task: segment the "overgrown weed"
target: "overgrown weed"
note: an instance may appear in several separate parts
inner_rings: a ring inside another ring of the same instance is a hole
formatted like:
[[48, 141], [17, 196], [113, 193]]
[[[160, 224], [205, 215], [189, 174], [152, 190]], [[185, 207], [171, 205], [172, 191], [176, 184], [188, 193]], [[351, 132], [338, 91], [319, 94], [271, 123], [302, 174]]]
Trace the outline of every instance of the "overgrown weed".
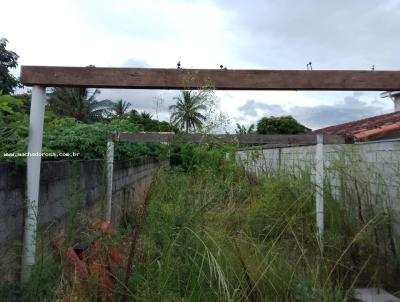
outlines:
[[[159, 172], [153, 189], [143, 232], [140, 237], [128, 289], [124, 290], [132, 301], [346, 301], [352, 300], [352, 292], [355, 287], [384, 287], [395, 291], [399, 290], [398, 285], [397, 260], [386, 243], [380, 240], [382, 236], [387, 236], [388, 225], [392, 224], [392, 214], [385, 205], [384, 196], [374, 195], [374, 208], [370, 202], [362, 211], [362, 220], [359, 212], [357, 196], [350, 193], [354, 188], [347, 181], [350, 174], [341, 165], [342, 192], [339, 198], [327, 182], [324, 188], [325, 204], [325, 228], [323, 248], [319, 239], [315, 223], [315, 189], [309, 168], [298, 169], [295, 174], [282, 171], [260, 175], [250, 173], [236, 162], [233, 156], [225, 155], [229, 150], [206, 146], [183, 149], [186, 154], [175, 154], [173, 158], [177, 166], [166, 167]], [[36, 301], [52, 301], [54, 294], [60, 299], [66, 292], [63, 288], [62, 265], [53, 258], [44, 258], [36, 266], [30, 286], [40, 279], [45, 296], [38, 292]], [[110, 238], [110, 245], [117, 245], [126, 254], [130, 235], [137, 227], [138, 217], [133, 213], [127, 213], [122, 224]], [[117, 299], [121, 297], [124, 276], [123, 271], [115, 275], [114, 290]], [[88, 223], [85, 231], [81, 228], [78, 238], [94, 239], [96, 232]], [[39, 269], [44, 267], [40, 278], [36, 279]], [[96, 301], [94, 297], [87, 297], [87, 301]], [[53, 296], [49, 296], [49, 288], [53, 289]]]

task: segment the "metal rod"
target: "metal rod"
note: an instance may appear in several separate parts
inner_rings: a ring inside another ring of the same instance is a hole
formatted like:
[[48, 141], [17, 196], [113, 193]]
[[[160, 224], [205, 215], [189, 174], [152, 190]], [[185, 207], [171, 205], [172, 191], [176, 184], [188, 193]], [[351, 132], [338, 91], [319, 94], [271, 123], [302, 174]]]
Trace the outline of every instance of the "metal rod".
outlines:
[[30, 277], [31, 269], [35, 262], [36, 244], [36, 239], [38, 216], [39, 193], [42, 143], [45, 105], [46, 98], [45, 87], [41, 86], [33, 86], [32, 91], [32, 95], [30, 115], [29, 134], [27, 165], [26, 210], [24, 225], [23, 247], [22, 256], [21, 281], [27, 281]]

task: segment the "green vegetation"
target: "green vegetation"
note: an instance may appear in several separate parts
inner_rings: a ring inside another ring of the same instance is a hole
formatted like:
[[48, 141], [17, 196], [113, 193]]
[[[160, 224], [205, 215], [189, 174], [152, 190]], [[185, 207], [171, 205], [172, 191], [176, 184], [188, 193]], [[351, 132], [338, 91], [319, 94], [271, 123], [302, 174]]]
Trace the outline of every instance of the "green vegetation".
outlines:
[[[152, 132], [178, 132], [177, 128], [172, 126], [167, 122], [153, 119], [151, 115], [145, 112], [138, 113], [135, 109], [121, 117], [106, 118], [100, 105], [92, 99], [93, 94], [88, 98], [80, 98], [85, 104], [81, 113], [60, 111], [56, 114], [46, 109], [43, 142], [43, 153], [48, 153], [56, 154], [65, 153], [65, 156], [44, 156], [45, 160], [64, 159], [97, 159], [104, 158], [107, 139], [113, 135], [122, 132], [136, 133], [141, 131]], [[0, 147], [0, 161], [10, 161], [25, 162], [25, 157], [12, 157], [2, 156], [6, 153], [23, 153], [27, 151], [28, 139], [29, 114], [26, 104], [26, 100], [6, 95], [0, 95], [0, 136], [2, 140]], [[144, 156], [158, 156], [163, 147], [159, 145], [126, 143], [118, 142], [115, 148], [116, 159], [136, 158]], [[79, 116], [83, 121], [78, 120], [68, 115]], [[73, 157], [67, 155], [73, 152], [80, 155]], [[81, 96], [88, 92], [80, 91]]]
[[205, 103], [208, 97], [205, 91], [195, 91], [185, 90], [181, 92], [181, 96], [173, 98], [177, 101], [175, 105], [171, 105], [168, 109], [172, 110], [171, 118], [172, 124], [182, 130], [184, 129], [187, 133], [191, 130], [202, 129], [203, 124], [206, 120], [204, 113], [207, 109]]
[[[58, 160], [66, 158], [73, 159], [100, 159], [105, 157], [107, 139], [113, 135], [122, 132], [127, 132], [136, 133], [142, 130], [142, 125], [133, 123], [126, 119], [116, 119], [112, 120], [108, 123], [99, 123], [86, 124], [78, 121], [72, 118], [59, 118], [53, 119], [49, 118], [45, 125], [43, 140], [43, 152], [51, 155], [43, 158], [49, 160], [54, 159]], [[145, 156], [151, 156], [158, 157], [164, 146], [157, 144], [132, 143], [118, 142], [115, 146], [115, 159], [127, 159], [125, 158], [136, 159]], [[7, 137], [7, 143], [1, 146], [0, 152], [4, 153], [19, 152], [26, 152], [28, 140], [27, 133], [27, 119], [19, 132], [15, 127], [13, 132]], [[15, 157], [4, 157], [3, 160], [17, 161]], [[24, 156], [17, 160], [24, 161]], [[62, 153], [67, 153], [63, 156], [58, 155]], [[72, 158], [72, 151], [76, 154]], [[52, 156], [51, 154], [57, 154], [57, 157]]]
[[385, 232], [389, 218], [387, 210], [369, 211], [361, 222], [358, 218], [348, 195], [338, 202], [334, 200], [326, 188], [326, 226], [324, 252], [316, 234], [315, 217], [315, 188], [310, 179], [309, 170], [300, 171], [295, 177], [284, 173], [271, 176], [257, 176], [247, 173], [232, 161], [226, 160], [223, 152], [195, 147], [192, 165], [187, 173], [177, 170], [161, 172], [153, 192], [142, 250], [136, 273], [130, 284], [131, 290], [142, 301], [296, 301], [341, 301], [350, 297], [354, 286], [382, 286], [399, 289], [393, 276], [398, 266], [395, 261], [383, 266], [384, 262], [394, 259], [392, 255], [381, 250], [377, 232], [383, 237], [388, 236]]
[[[84, 124], [70, 118], [64, 118], [62, 119], [56, 119], [49, 123], [44, 134], [43, 147], [43, 152], [51, 153], [66, 152], [78, 152], [81, 159], [89, 159], [104, 158], [106, 151], [106, 146], [107, 138], [121, 132], [126, 132], [135, 133], [142, 129], [140, 126], [130, 122], [129, 120], [121, 119], [117, 119], [113, 120], [109, 123], [104, 123]], [[149, 144], [139, 143], [135, 144], [123, 142], [119, 142], [115, 144], [115, 157], [117, 160], [127, 158], [133, 159], [147, 155], [158, 157], [163, 146], [156, 144]]]
[[[105, 157], [107, 139], [120, 132], [129, 132], [134, 133], [142, 131], [151, 132], [176, 132], [179, 130], [167, 122], [153, 119], [151, 114], [144, 112], [140, 113], [134, 109], [128, 112], [131, 106], [127, 101], [121, 100], [114, 103], [109, 100], [98, 100], [99, 90], [89, 90], [85, 88], [67, 88], [62, 87], [52, 89], [49, 95], [48, 104], [46, 108], [42, 153], [49, 154], [42, 157], [47, 160], [62, 159], [100, 159]], [[30, 92], [17, 95], [11, 95], [19, 85], [19, 81], [10, 73], [11, 69], [17, 67], [18, 55], [6, 49], [7, 39], [0, 39], [0, 161], [7, 161], [24, 163], [27, 157], [22, 154], [27, 153], [30, 101]], [[121, 143], [115, 145], [115, 159], [135, 159], [145, 156], [158, 157], [164, 146], [149, 144]], [[22, 155], [20, 156], [6, 156], [11, 153]]]
[[[248, 172], [235, 161], [233, 147], [210, 144], [198, 147], [190, 144], [163, 145], [122, 143], [115, 144], [115, 159], [135, 159], [145, 156], [161, 157], [169, 155], [170, 167], [160, 167], [144, 207], [124, 206], [123, 220], [114, 232], [100, 234], [97, 222], [80, 212], [80, 205], [85, 192], [80, 192], [78, 180], [71, 180], [71, 196], [68, 201], [69, 213], [66, 222], [64, 243], [56, 247], [52, 235], [40, 233], [38, 237], [38, 260], [34, 266], [31, 280], [24, 284], [4, 284], [0, 286], [0, 296], [10, 301], [71, 301], [75, 296], [77, 301], [99, 301], [99, 281], [93, 271], [77, 279], [70, 278], [76, 272], [67, 260], [66, 250], [78, 243], [86, 250], [92, 247], [99, 257], [94, 259], [108, 263], [112, 247], [117, 247], [125, 259], [132, 255], [133, 265], [129, 268], [123, 265], [112, 271], [112, 292], [120, 301], [125, 293], [132, 301], [350, 301], [354, 287], [381, 287], [398, 292], [400, 266], [392, 228], [394, 213], [387, 207], [388, 201], [384, 189], [369, 195], [363, 177], [353, 176], [345, 160], [339, 160], [329, 167], [341, 181], [340, 196], [335, 196], [328, 182], [324, 188], [326, 225], [323, 244], [318, 237], [315, 222], [315, 185], [312, 181], [311, 169], [306, 168], [258, 176]], [[175, 105], [170, 106], [172, 124], [154, 119], [150, 113], [130, 110], [130, 103], [123, 100], [113, 103], [107, 100], [97, 101], [98, 92], [80, 88], [56, 88], [51, 93], [45, 119], [43, 152], [59, 156], [44, 159], [70, 159], [73, 152], [76, 159], [100, 159], [105, 157], [107, 138], [122, 132], [156, 132], [177, 131], [209, 133], [225, 124], [227, 118], [218, 112], [212, 90], [182, 91]], [[0, 89], [0, 153], [27, 152], [29, 100], [25, 96], [10, 96], [19, 83], [8, 71], [17, 65], [18, 55], [5, 49], [7, 41], [3, 39], [0, 43]], [[261, 134], [288, 134], [305, 133], [308, 129], [290, 116], [263, 118], [257, 123], [257, 132]], [[236, 134], [254, 134], [254, 125], [247, 127], [237, 124]], [[0, 159], [16, 161], [14, 157]], [[368, 173], [366, 183], [371, 179]]]
[[86, 88], [68, 88], [60, 87], [58, 88], [54, 88], [50, 95], [48, 102], [48, 109], [53, 112], [58, 116], [63, 117], [72, 117], [83, 122], [94, 122], [103, 120], [107, 116], [113, 105], [112, 101], [106, 100], [97, 101], [96, 97], [101, 92], [97, 89], [90, 91]]
[[254, 134], [256, 132], [255, 129], [255, 125], [253, 124], [249, 125], [246, 129], [246, 127], [245, 125], [241, 125], [238, 123], [236, 123], [236, 127], [235, 132], [237, 134], [243, 135], [250, 134]]
[[[121, 99], [114, 103], [109, 100], [98, 100], [100, 91], [96, 89], [58, 87], [51, 90], [46, 108], [43, 144], [43, 152], [51, 155], [44, 159], [96, 159], [103, 158], [105, 154], [105, 143], [110, 136], [122, 132], [177, 132], [181, 131], [206, 133], [223, 132], [228, 124], [228, 117], [219, 110], [218, 100], [215, 96], [212, 88], [206, 87], [197, 91], [183, 90], [179, 96], [174, 98], [177, 104], [168, 107], [171, 111], [171, 123], [157, 120], [148, 112], [139, 112], [135, 109], [131, 109], [131, 104], [127, 101]], [[25, 156], [15, 157], [4, 156], [5, 153], [17, 153], [24, 154], [27, 150], [30, 97], [29, 92], [14, 96], [10, 95], [18, 85], [18, 81], [10, 73], [10, 69], [17, 67], [18, 55], [6, 49], [7, 40], [2, 39], [0, 43], [0, 73], [2, 86], [0, 91], [0, 137], [2, 141], [0, 148], [0, 161], [8, 161], [25, 162]], [[304, 132], [306, 128], [298, 123], [292, 117], [262, 118], [257, 124], [257, 133], [299, 133]], [[116, 159], [137, 158], [143, 156], [158, 156], [162, 148], [154, 145], [118, 143], [116, 147]], [[236, 134], [248, 134], [255, 133], [254, 124], [247, 127], [237, 124]], [[187, 146], [178, 146], [173, 152], [178, 154]], [[71, 157], [72, 152], [77, 156]]]
[[[274, 175], [258, 176], [248, 173], [231, 158], [225, 155], [231, 150], [206, 146], [181, 149], [182, 165], [161, 169], [152, 188], [149, 206], [143, 230], [140, 234], [127, 289], [128, 301], [349, 301], [354, 287], [383, 287], [396, 291], [398, 287], [398, 265], [396, 257], [386, 246], [392, 216], [385, 207], [366, 208], [361, 220], [354, 205], [355, 201], [344, 187], [340, 200], [334, 200], [329, 186], [325, 188], [326, 224], [323, 249], [316, 233], [315, 218], [315, 186], [311, 181], [309, 169], [299, 170], [295, 175], [282, 172]], [[55, 258], [45, 258], [48, 262], [38, 278], [39, 267], [44, 263], [38, 263], [32, 282], [24, 286], [27, 291], [40, 281], [40, 301], [51, 301], [56, 298], [61, 299], [75, 290], [63, 282], [58, 262]], [[128, 213], [119, 230], [109, 238], [110, 244], [119, 246], [126, 256], [133, 232], [144, 213], [140, 208]], [[114, 292], [117, 298], [122, 296], [125, 268], [115, 274]], [[95, 237], [93, 228], [83, 229], [82, 222], [78, 236], [82, 240]], [[380, 196], [379, 204], [385, 204], [384, 196]], [[87, 301], [95, 301], [93, 290], [93, 297], [87, 296]]]
[[9, 95], [3, 95], [0, 90], [0, 138], [1, 142], [0, 147], [0, 161], [5, 159], [2, 155], [6, 152], [13, 152], [10, 150], [16, 150], [16, 145], [20, 142], [27, 139], [28, 130], [29, 116], [22, 111], [23, 105], [23, 101]]
[[19, 56], [14, 52], [6, 49], [7, 44], [8, 40], [4, 38], [0, 38], [0, 91], [5, 94], [9, 94], [13, 93], [16, 88], [20, 86], [18, 79], [11, 74], [10, 69], [16, 68], [18, 65], [18, 60]]
[[122, 118], [126, 116], [127, 116], [129, 108], [131, 107], [131, 104], [128, 102], [121, 99], [120, 99], [112, 105], [111, 110], [112, 111], [111, 114], [112, 117]]
[[140, 125], [141, 129], [141, 131], [150, 132], [176, 132], [180, 131], [176, 127], [165, 121], [160, 121], [156, 119], [153, 119], [152, 115], [150, 113], [143, 111], [139, 113], [138, 111], [134, 110], [132, 110], [129, 115], [129, 120], [134, 123]]
[[262, 134], [298, 134], [303, 133], [309, 130], [308, 128], [298, 122], [291, 116], [284, 116], [276, 117], [273, 116], [269, 117], [265, 117], [259, 120], [257, 124], [257, 133]]
[[0, 132], [1, 130], [0, 138], [7, 138], [11, 136], [16, 132], [17, 132], [19, 127], [18, 122], [24, 120], [24, 114], [18, 111], [18, 108], [22, 108], [23, 102], [16, 98], [9, 95], [3, 95], [0, 90]]

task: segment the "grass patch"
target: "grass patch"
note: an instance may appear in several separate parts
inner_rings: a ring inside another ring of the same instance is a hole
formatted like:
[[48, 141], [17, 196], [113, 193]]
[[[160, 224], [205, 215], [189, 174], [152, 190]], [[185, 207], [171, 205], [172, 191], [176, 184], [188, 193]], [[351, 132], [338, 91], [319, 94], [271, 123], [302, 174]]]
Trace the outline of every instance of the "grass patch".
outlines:
[[[357, 196], [348, 193], [344, 187], [339, 201], [331, 192], [329, 185], [325, 186], [325, 229], [323, 250], [317, 235], [315, 220], [315, 186], [312, 182], [311, 172], [306, 169], [300, 170], [295, 174], [280, 173], [257, 176], [248, 173], [221, 150], [213, 149], [210, 153], [206, 147], [190, 148], [190, 156], [178, 159], [185, 164], [161, 169], [154, 184], [143, 230], [139, 237], [128, 288], [123, 290], [124, 270], [117, 272], [114, 277], [114, 291], [116, 299], [121, 299], [121, 293], [125, 291], [131, 301], [342, 301], [351, 300], [353, 287], [381, 287], [398, 292], [399, 277], [397, 260], [382, 238], [388, 238], [392, 217], [390, 211], [381, 206], [375, 208], [367, 207], [360, 217]], [[35, 291], [35, 301], [54, 301], [74, 292], [74, 288], [68, 287], [62, 276], [62, 264], [49, 257], [49, 262], [39, 262], [30, 283], [7, 294], [20, 291], [18, 298]], [[138, 213], [127, 213], [120, 227], [104, 241], [104, 245], [117, 246], [126, 256], [133, 231], [137, 229]], [[79, 233], [78, 238], [95, 238], [95, 230], [88, 227]], [[97, 301], [97, 295], [93, 294], [84, 301]], [[94, 289], [96, 280], [88, 280], [88, 286]], [[381, 205], [386, 203], [375, 196], [375, 203]]]
[[187, 172], [175, 170], [164, 170], [159, 175], [153, 192], [146, 224], [146, 235], [143, 239], [142, 254], [138, 260], [134, 279], [131, 284], [131, 290], [139, 301], [339, 301], [351, 298], [352, 288], [358, 286], [395, 288], [393, 277], [396, 264], [394, 260], [392, 267], [382, 264], [393, 259], [392, 255], [385, 254], [376, 237], [387, 235], [377, 231], [387, 226], [387, 211], [367, 212], [360, 222], [353, 200], [347, 199], [336, 201], [326, 188], [326, 228], [323, 254], [316, 232], [315, 217], [315, 187], [312, 182], [309, 171], [302, 171], [295, 176], [282, 173], [275, 175], [257, 177], [246, 173], [242, 168], [227, 160], [221, 160], [218, 165], [198, 165]]

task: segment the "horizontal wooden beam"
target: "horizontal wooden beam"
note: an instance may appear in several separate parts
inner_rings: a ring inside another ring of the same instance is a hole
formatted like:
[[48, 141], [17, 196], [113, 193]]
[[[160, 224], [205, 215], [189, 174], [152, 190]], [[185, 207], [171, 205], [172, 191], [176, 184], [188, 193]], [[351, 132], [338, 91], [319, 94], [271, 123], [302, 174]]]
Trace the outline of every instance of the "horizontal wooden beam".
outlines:
[[197, 89], [208, 86], [221, 90], [366, 90], [385, 91], [400, 90], [400, 71], [380, 71], [318, 70], [309, 71], [297, 70], [232, 70], [210, 69], [168, 69], [146, 68], [119, 68], [77, 67], [27, 66], [21, 66], [21, 82], [27, 86], [40, 85], [52, 87], [62, 86], [67, 87], [110, 88], [145, 89]]
[[[180, 142], [203, 143], [210, 143], [214, 142], [252, 144], [260, 144], [267, 145], [265, 144], [280, 145], [313, 145], [317, 143], [316, 135], [310, 135], [306, 134], [300, 135], [262, 135], [258, 134], [240, 135], [212, 135], [190, 134], [157, 133], [156, 133], [120, 133], [115, 139], [116, 141], [135, 142], [160, 143], [165, 142]], [[324, 136], [324, 144], [342, 144], [347, 142], [344, 137], [335, 135]]]

